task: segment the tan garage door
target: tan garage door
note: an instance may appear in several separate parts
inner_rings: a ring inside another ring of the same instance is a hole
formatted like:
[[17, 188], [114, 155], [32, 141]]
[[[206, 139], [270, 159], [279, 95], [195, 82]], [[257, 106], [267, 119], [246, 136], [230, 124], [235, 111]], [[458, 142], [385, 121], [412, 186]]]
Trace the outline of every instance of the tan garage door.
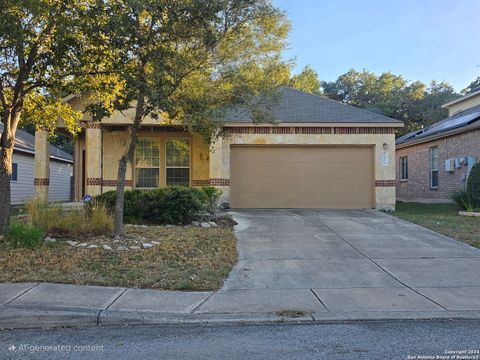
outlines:
[[230, 173], [230, 207], [235, 208], [372, 208], [374, 201], [374, 153], [372, 147], [329, 147], [307, 146], [240, 146], [231, 146]]

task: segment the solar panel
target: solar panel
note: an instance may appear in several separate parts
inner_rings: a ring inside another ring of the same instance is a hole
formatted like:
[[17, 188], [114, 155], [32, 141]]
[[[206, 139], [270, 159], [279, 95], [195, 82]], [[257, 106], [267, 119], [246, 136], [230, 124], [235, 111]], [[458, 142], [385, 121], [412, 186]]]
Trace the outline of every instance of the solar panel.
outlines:
[[417, 136], [427, 136], [436, 133], [445, 131], [459, 127], [468, 125], [469, 123], [478, 118], [480, 118], [480, 112], [473, 112], [473, 113], [453, 118], [449, 120], [443, 121], [436, 125], [432, 126], [427, 130]]

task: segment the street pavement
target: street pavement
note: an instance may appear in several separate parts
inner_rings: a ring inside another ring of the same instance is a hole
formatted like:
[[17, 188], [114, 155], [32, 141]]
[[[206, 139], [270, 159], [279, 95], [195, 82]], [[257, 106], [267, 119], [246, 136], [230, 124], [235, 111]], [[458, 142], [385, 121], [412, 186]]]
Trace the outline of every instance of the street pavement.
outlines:
[[[418, 321], [358, 322], [343, 324], [315, 324], [291, 325], [281, 324], [257, 326], [249, 325], [219, 326], [162, 326], [93, 327], [84, 329], [30, 330], [17, 330], [0, 332], [0, 359], [188, 359], [228, 360], [265, 359], [329, 359], [375, 360], [418, 359], [479, 359], [480, 322], [476, 321], [457, 321], [437, 320], [435, 321]], [[472, 351], [468, 358], [466, 351]]]

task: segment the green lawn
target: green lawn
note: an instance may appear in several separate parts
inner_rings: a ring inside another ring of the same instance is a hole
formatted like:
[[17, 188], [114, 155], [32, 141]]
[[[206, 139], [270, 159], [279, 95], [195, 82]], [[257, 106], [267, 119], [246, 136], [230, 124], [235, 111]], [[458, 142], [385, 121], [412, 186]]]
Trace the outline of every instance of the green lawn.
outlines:
[[420, 225], [424, 227], [464, 242], [476, 247], [480, 248], [480, 218], [466, 217], [458, 215], [459, 207], [454, 204], [431, 204], [409, 203], [403, 203], [399, 202], [396, 206], [396, 211], [392, 213], [395, 216]]

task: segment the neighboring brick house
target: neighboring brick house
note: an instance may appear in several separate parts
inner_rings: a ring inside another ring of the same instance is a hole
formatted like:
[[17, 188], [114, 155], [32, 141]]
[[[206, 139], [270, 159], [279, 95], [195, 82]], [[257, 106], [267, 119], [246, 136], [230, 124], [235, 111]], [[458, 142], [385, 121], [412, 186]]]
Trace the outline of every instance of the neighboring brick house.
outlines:
[[480, 158], [480, 88], [475, 91], [442, 106], [449, 109], [449, 117], [422, 130], [413, 132], [401, 137], [396, 140], [396, 151], [397, 173], [396, 190], [397, 200], [401, 201], [430, 202], [450, 202], [452, 193], [458, 190], [464, 190], [470, 169]]

